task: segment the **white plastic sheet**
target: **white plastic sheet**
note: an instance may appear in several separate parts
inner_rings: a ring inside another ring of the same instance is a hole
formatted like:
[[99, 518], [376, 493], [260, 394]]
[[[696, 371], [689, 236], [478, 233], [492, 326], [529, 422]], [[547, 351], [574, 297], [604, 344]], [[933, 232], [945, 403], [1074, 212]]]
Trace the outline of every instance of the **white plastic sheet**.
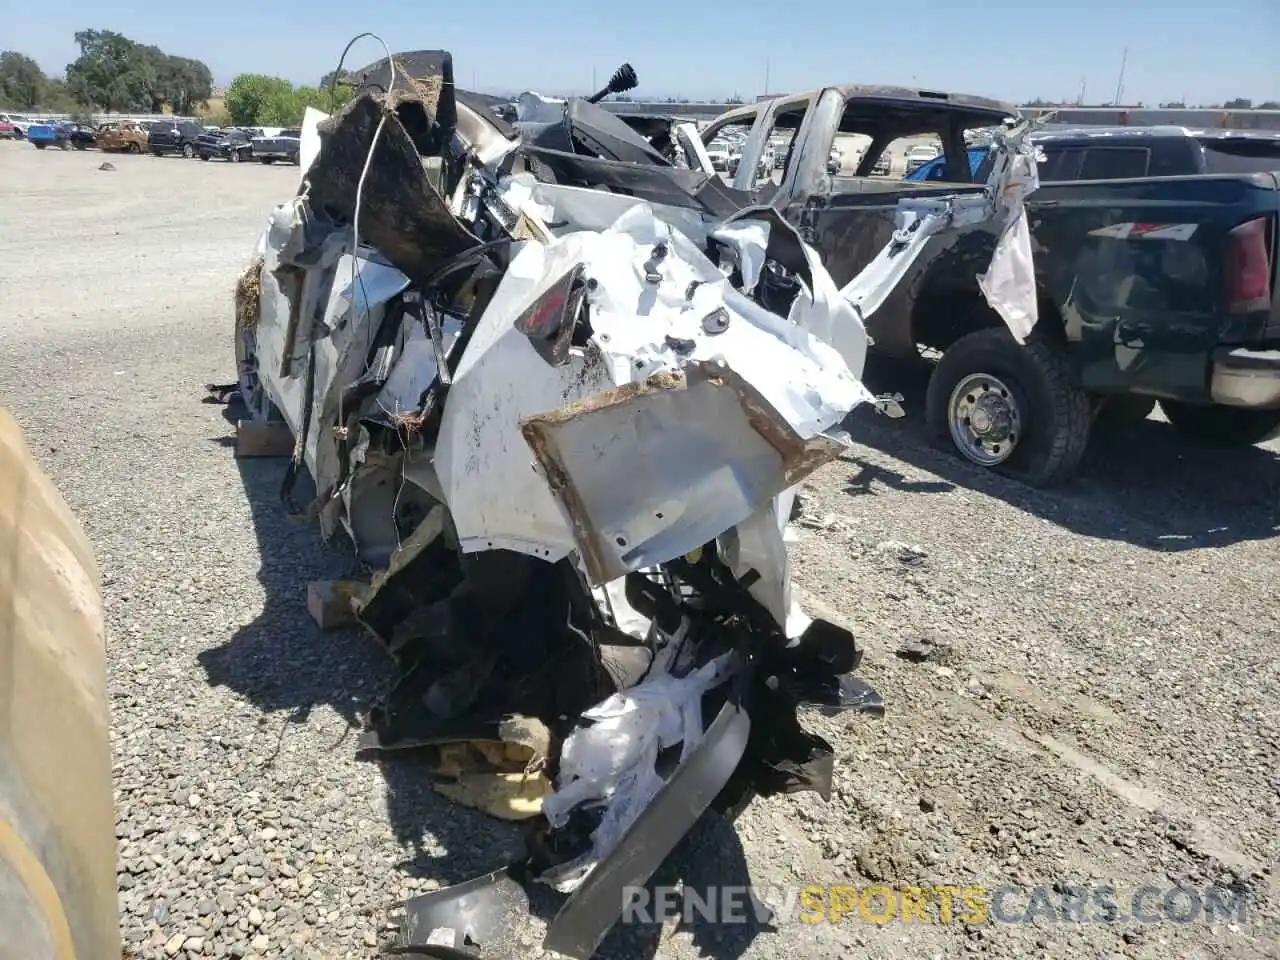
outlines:
[[1024, 342], [1039, 319], [1031, 239], [1024, 201], [1039, 185], [1034, 147], [1024, 135], [1015, 142], [1009, 142], [1008, 169], [1002, 175], [993, 172], [992, 183], [1000, 185], [996, 198], [997, 217], [1003, 219], [1003, 228], [987, 271], [977, 278], [979, 287], [990, 306], [1002, 317], [1018, 342]]
[[681, 763], [702, 738], [701, 696], [728, 678], [736, 661], [730, 652], [683, 677], [674, 677], [666, 667], [679, 645], [678, 635], [663, 649], [668, 661], [656, 660], [648, 678], [626, 691], [612, 696], [582, 714], [592, 725], [575, 731], [566, 739], [560, 756], [559, 788], [543, 800], [543, 812], [553, 828], [565, 825], [571, 810], [582, 805], [603, 802], [606, 806], [602, 820], [592, 836], [592, 846], [585, 855], [556, 870], [551, 884], [563, 893], [576, 889], [593, 867], [609, 853], [665, 783], [655, 770], [659, 751], [682, 743]]

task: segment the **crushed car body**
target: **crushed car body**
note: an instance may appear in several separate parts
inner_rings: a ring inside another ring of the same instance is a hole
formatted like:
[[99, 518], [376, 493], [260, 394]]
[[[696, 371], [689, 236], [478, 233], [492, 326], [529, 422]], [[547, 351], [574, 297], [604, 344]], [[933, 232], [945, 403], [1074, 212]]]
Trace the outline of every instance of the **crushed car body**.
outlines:
[[[841, 290], [774, 198], [765, 205], [694, 161], [680, 165], [588, 99], [531, 104], [539, 120], [512, 125], [454, 88], [450, 55], [436, 50], [432, 78], [394, 63], [335, 115], [303, 126], [301, 186], [272, 213], [235, 295], [240, 397], [255, 417], [284, 419], [298, 440], [282, 498], [319, 522], [325, 538], [343, 530], [373, 577], [353, 601], [357, 617], [396, 660], [398, 682], [371, 714], [360, 748], [376, 756], [414, 748], [432, 755], [445, 795], [528, 827], [528, 857], [502, 871], [407, 902], [394, 949], [430, 956], [491, 956], [509, 911], [527, 909], [526, 884], [538, 881], [570, 896], [549, 927], [545, 947], [586, 959], [621, 913], [624, 887], [643, 884], [706, 808], [733, 811], [754, 794], [830, 789], [834, 750], [801, 724], [798, 709], [884, 711], [883, 701], [854, 675], [862, 653], [847, 628], [805, 615], [792, 591], [787, 546], [799, 482], [847, 447], [842, 422], [861, 403], [885, 405], [862, 386], [866, 318], [905, 275], [927, 236], [992, 218], [1013, 219], [1035, 178], [1020, 127], [992, 144], [1001, 160], [983, 192], [902, 201], [897, 232], [874, 262]], [[305, 509], [293, 505], [294, 480], [304, 466], [314, 479], [315, 498]], [[1014, 301], [1035, 295], [1003, 279], [989, 286]], [[789, 199], [815, 187], [798, 173], [783, 185]]]

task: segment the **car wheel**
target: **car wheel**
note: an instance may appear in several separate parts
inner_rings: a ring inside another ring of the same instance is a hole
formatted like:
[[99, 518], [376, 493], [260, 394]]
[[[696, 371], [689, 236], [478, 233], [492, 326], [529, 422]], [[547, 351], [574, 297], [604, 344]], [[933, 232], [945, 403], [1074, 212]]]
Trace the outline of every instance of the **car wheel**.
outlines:
[[34, 143], [35, 148], [39, 150], [44, 150], [48, 144], [39, 143]]
[[269, 165], [273, 162], [274, 158], [268, 157], [259, 158], [261, 163], [265, 165]]
[[74, 142], [72, 145], [74, 149], [82, 151], [86, 149], [87, 145], [82, 142]]
[[242, 162], [243, 158], [242, 153], [237, 150], [233, 150], [230, 154], [230, 158], [231, 162], [236, 163]]
[[129, 143], [127, 150], [128, 153], [136, 155], [140, 153], [141, 149], [137, 143]]
[[1280, 436], [1280, 410], [1252, 410], [1219, 405], [1197, 405], [1162, 399], [1160, 405], [1163, 412], [1178, 433], [1198, 443], [1222, 447], [1243, 447], [1265, 442]]
[[64, 151], [70, 149], [70, 144], [65, 140], [61, 140], [56, 142], [59, 148]]
[[210, 155], [206, 153], [200, 153], [199, 157], [201, 161], [210, 161]]
[[1020, 346], [1005, 326], [981, 329], [963, 337], [945, 351], [929, 382], [925, 408], [930, 429], [938, 443], [948, 444], [968, 461], [1035, 486], [1047, 486], [1064, 481], [1074, 473], [1087, 445], [1092, 420], [1088, 397], [1076, 383], [1064, 349], [1035, 332]]
[[194, 150], [191, 144], [184, 144], [182, 148], [182, 156], [186, 159], [191, 159], [194, 155]]
[[152, 152], [153, 156], [158, 158], [162, 156], [161, 152], [157, 150], [153, 150]]
[[256, 332], [237, 327], [235, 331], [235, 354], [239, 389], [241, 401], [252, 420], [259, 421], [279, 420], [283, 419], [278, 409], [268, 396], [260, 378], [256, 350]]

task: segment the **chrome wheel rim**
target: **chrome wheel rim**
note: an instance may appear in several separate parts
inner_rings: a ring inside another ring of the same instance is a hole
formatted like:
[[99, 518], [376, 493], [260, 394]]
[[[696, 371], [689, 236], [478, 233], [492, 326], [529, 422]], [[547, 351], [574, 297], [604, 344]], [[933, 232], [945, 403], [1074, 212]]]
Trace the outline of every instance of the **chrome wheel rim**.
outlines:
[[974, 373], [961, 380], [952, 392], [948, 404], [948, 423], [953, 442], [966, 458], [982, 466], [991, 467], [1005, 462], [1014, 452], [1022, 438], [1022, 413], [1016, 396], [1007, 384], [991, 374]]

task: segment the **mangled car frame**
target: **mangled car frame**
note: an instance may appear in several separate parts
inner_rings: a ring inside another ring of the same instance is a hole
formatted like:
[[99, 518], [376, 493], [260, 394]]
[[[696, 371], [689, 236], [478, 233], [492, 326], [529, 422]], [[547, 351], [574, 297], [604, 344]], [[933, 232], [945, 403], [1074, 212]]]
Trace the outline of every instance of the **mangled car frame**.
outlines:
[[[567, 100], [554, 121], [511, 125], [452, 85], [452, 60], [443, 53], [434, 84], [394, 67], [389, 82], [361, 91], [337, 114], [305, 123], [298, 195], [276, 207], [237, 291], [237, 354], [242, 398], [255, 417], [284, 419], [298, 440], [283, 494], [290, 504], [295, 472], [304, 465], [316, 483], [310, 511], [327, 537], [343, 529], [373, 577], [354, 602], [359, 621], [385, 645], [398, 666], [396, 685], [372, 713], [361, 747], [376, 754], [411, 748], [430, 754], [457, 797], [528, 826], [528, 858], [496, 873], [407, 902], [394, 951], [435, 956], [490, 956], [508, 911], [527, 908], [526, 883], [539, 881], [570, 895], [548, 929], [546, 948], [586, 959], [621, 913], [623, 888], [644, 883], [706, 808], [733, 813], [752, 795], [831, 787], [833, 748], [801, 725], [797, 709], [884, 711], [879, 697], [853, 676], [861, 653], [848, 629], [804, 614], [792, 594], [786, 542], [799, 482], [846, 447], [841, 424], [856, 405], [876, 401], [859, 381], [867, 345], [863, 320], [902, 281], [929, 236], [1000, 218], [1015, 225], [1035, 174], [1021, 126], [995, 138], [993, 175], [984, 188], [900, 202], [896, 233], [875, 260], [842, 290], [779, 209], [823, 188], [825, 165], [802, 162], [766, 206], [694, 161], [678, 164], [621, 121], [587, 100]], [[839, 87], [819, 95], [792, 149], [825, 159], [838, 118]], [[1030, 257], [1013, 228], [991, 271]]]

